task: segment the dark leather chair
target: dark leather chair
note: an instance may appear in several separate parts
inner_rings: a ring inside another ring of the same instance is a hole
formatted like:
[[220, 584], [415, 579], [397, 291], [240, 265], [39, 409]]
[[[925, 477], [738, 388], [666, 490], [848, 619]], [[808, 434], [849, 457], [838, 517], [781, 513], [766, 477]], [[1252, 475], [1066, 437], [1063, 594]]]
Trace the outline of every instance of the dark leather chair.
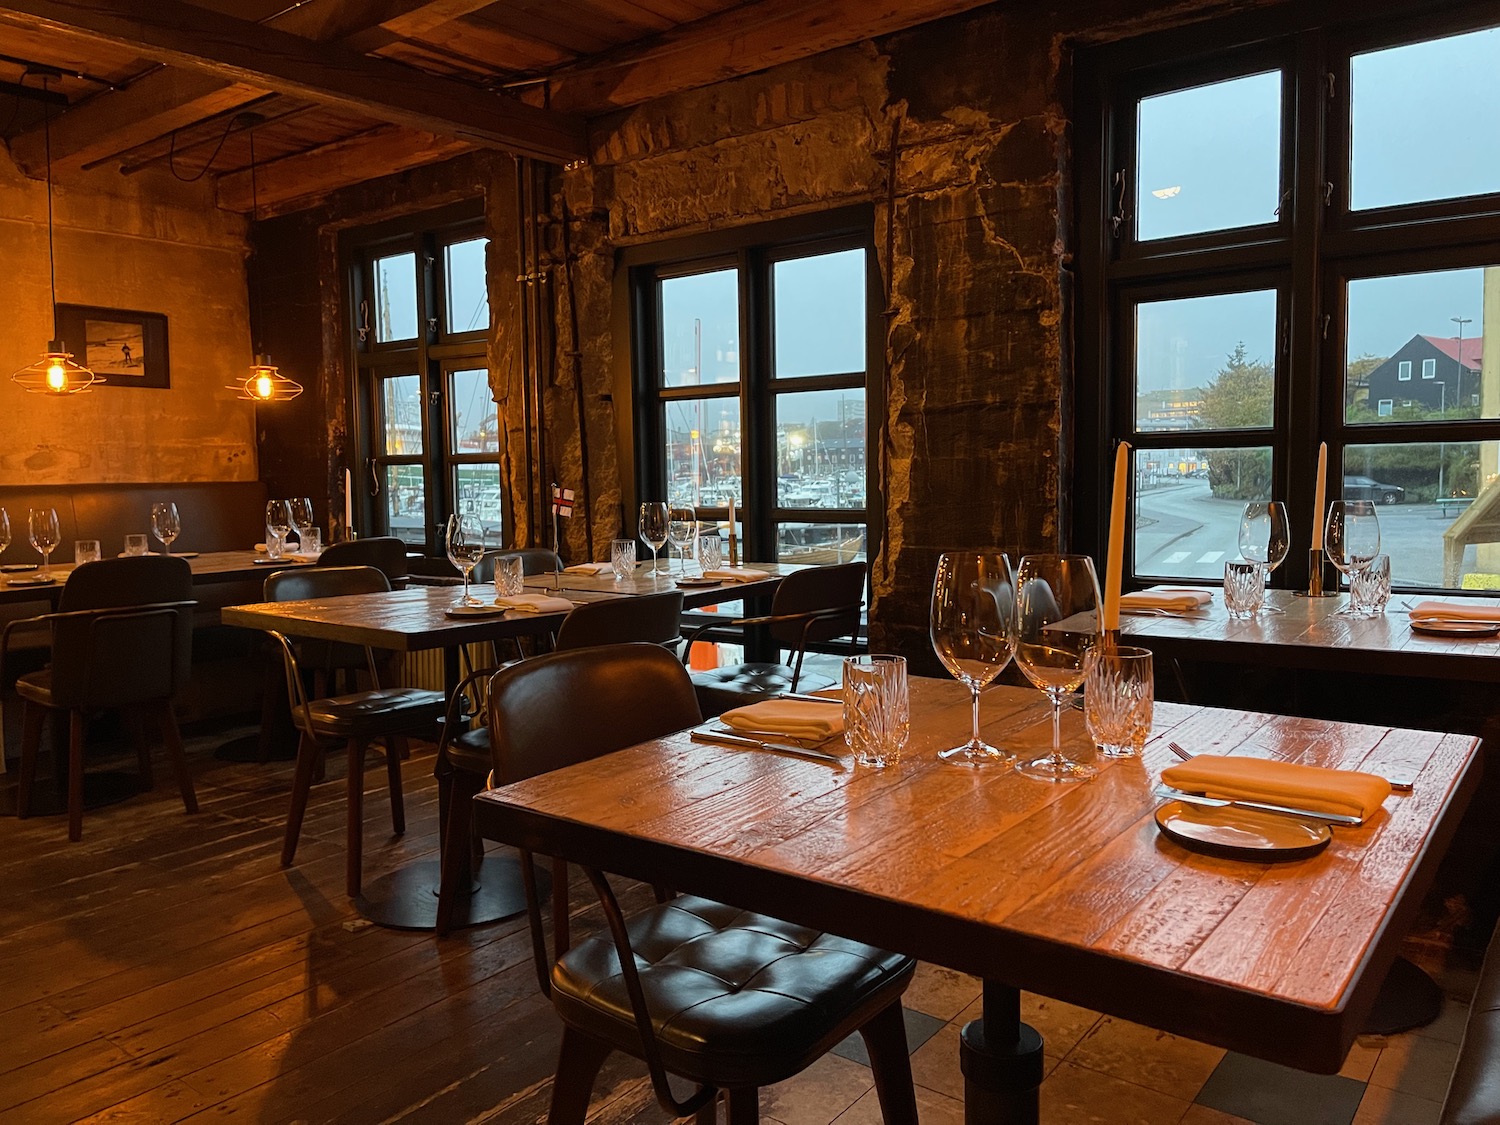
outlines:
[[154, 719], [173, 766], [187, 813], [199, 810], [171, 703], [186, 681], [191, 667], [193, 620], [192, 575], [187, 561], [177, 558], [147, 556], [85, 563], [73, 569], [61, 593], [58, 612], [8, 624], [0, 638], [0, 663], [13, 631], [44, 622], [51, 630], [51, 662], [47, 668], [21, 676], [14, 685], [23, 702], [23, 727], [17, 813], [28, 816], [43, 725], [49, 712], [68, 712], [70, 727], [68, 759], [68, 832], [70, 841], [81, 840], [83, 801], [83, 756], [87, 714], [92, 711], [111, 710], [123, 712], [136, 744], [143, 788], [152, 787], [151, 761], [141, 719]]
[[318, 567], [371, 566], [385, 574], [393, 589], [404, 589], [409, 575], [406, 544], [398, 538], [388, 536], [354, 540], [332, 544], [324, 548], [316, 563]]
[[1473, 997], [1458, 1058], [1442, 1108], [1439, 1125], [1493, 1125], [1500, 1120], [1500, 929], [1489, 943], [1479, 981]]
[[769, 616], [738, 619], [729, 623], [709, 622], [690, 633], [682, 655], [686, 664], [693, 643], [706, 631], [727, 627], [767, 627], [774, 642], [796, 653], [793, 666], [777, 663], [742, 663], [694, 673], [692, 678], [702, 710], [709, 716], [790, 691], [814, 691], [836, 685], [826, 677], [802, 677], [802, 664], [808, 645], [850, 636], [850, 650], [855, 651], [865, 588], [866, 566], [862, 561], [811, 568], [786, 575], [775, 591]]
[[[439, 783], [440, 820], [443, 826], [443, 865], [436, 928], [440, 937], [450, 930], [455, 890], [468, 872], [463, 857], [479, 858], [471, 840], [472, 798], [484, 788], [492, 765], [488, 727], [472, 728], [472, 719], [486, 713], [482, 697], [474, 707], [467, 706], [470, 694], [482, 695], [484, 686], [500, 667], [490, 667], [473, 672], [463, 679], [449, 700], [434, 771]], [[556, 651], [638, 642], [671, 647], [679, 643], [683, 593], [678, 589], [650, 595], [618, 598], [579, 605], [567, 615], [557, 634]]]
[[560, 557], [555, 551], [544, 548], [524, 548], [486, 554], [471, 574], [471, 582], [488, 583], [493, 581], [496, 560], [505, 557], [521, 557], [523, 574], [527, 576], [561, 571], [564, 566]]
[[[407, 734], [432, 732], [444, 710], [444, 696], [439, 692], [408, 688], [381, 689], [374, 653], [365, 649], [373, 689], [318, 699], [308, 697], [296, 647], [286, 635], [270, 632], [282, 649], [292, 720], [300, 734], [291, 801], [281, 858], [282, 867], [293, 862], [312, 782], [327, 743], [344, 744], [347, 757], [347, 838], [346, 887], [349, 897], [357, 897], [361, 886], [363, 825], [364, 761], [368, 746], [375, 740], [384, 741], [393, 831], [402, 835], [405, 826], [400, 767]], [[385, 575], [371, 567], [313, 568], [278, 573], [268, 580], [268, 597], [275, 581], [277, 601], [322, 598], [390, 590]]]
[[[693, 896], [670, 898], [626, 920], [603, 872], [585, 868], [604, 910], [609, 932], [569, 944], [566, 865], [552, 881], [556, 961], [550, 972], [533, 856], [522, 852], [537, 978], [565, 1025], [549, 1116], [550, 1125], [582, 1125], [598, 1070], [611, 1050], [620, 1050], [645, 1060], [659, 1101], [672, 1116], [709, 1113], [722, 1092], [731, 1125], [756, 1122], [759, 1089], [795, 1075], [856, 1029], [866, 1041], [885, 1122], [916, 1124], [916, 1108], [900, 1000], [916, 966], [908, 957]], [[513, 665], [493, 677], [489, 703], [495, 777], [500, 784], [515, 782], [691, 726], [700, 718], [689, 675], [665, 649], [638, 643], [558, 653]], [[696, 1091], [679, 1101], [668, 1084], [669, 1073], [696, 1084]], [[588, 706], [559, 706], [567, 700], [588, 702]]]

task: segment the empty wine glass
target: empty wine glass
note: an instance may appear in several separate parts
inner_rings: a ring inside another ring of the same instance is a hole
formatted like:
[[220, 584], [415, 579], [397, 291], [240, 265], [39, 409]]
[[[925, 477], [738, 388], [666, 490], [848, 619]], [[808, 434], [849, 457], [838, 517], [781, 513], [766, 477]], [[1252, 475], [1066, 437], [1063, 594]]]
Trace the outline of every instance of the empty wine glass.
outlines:
[[685, 564], [687, 549], [696, 538], [697, 522], [695, 510], [690, 506], [674, 505], [669, 508], [668, 521], [668, 536], [670, 543], [678, 549], [680, 571], [685, 577], [686, 571]]
[[[1290, 545], [1290, 533], [1285, 504], [1278, 501], [1262, 502], [1258, 501], [1246, 504], [1239, 524], [1238, 543], [1241, 556], [1247, 561], [1260, 564], [1265, 573], [1267, 585], [1270, 575], [1286, 558]], [[1267, 612], [1281, 613], [1280, 609], [1267, 604], [1262, 607]]]
[[171, 502], [154, 502], [151, 511], [151, 528], [154, 535], [164, 545], [164, 554], [170, 556], [172, 542], [180, 535], [180, 520], [175, 504]]
[[289, 502], [285, 500], [268, 500], [266, 506], [267, 556], [271, 558], [279, 558], [292, 525], [289, 512]]
[[306, 541], [308, 534], [316, 525], [316, 519], [311, 498], [291, 498], [286, 503], [289, 510], [291, 525], [298, 531], [300, 547], [304, 549], [308, 546]]
[[656, 581], [659, 549], [668, 541], [669, 509], [665, 502], [648, 502], [641, 504], [639, 514], [639, 533], [641, 538], [653, 551], [652, 576]]
[[463, 594], [459, 604], [463, 606], [476, 606], [482, 604], [469, 593], [470, 574], [485, 554], [485, 535], [483, 526], [476, 515], [454, 513], [449, 518], [446, 531], [446, 549], [449, 560], [463, 572]]
[[1087, 779], [1097, 772], [1092, 765], [1069, 760], [1060, 751], [1060, 719], [1064, 696], [1078, 689], [1086, 675], [1086, 657], [1097, 641], [1100, 593], [1092, 560], [1082, 555], [1039, 554], [1022, 557], [1017, 576], [1016, 637], [1015, 661], [1030, 682], [1049, 696], [1052, 706], [1052, 750], [1050, 755], [1019, 765], [1019, 771], [1035, 779], [1059, 782]]
[[1014, 648], [1014, 576], [1007, 556], [999, 552], [951, 552], [941, 555], [934, 580], [930, 614], [930, 635], [935, 653], [948, 672], [970, 689], [972, 696], [972, 728], [969, 742], [938, 752], [944, 761], [970, 765], [1013, 764], [1014, 756], [981, 740], [979, 725], [979, 692], [997, 677], [1011, 659]]
[[11, 530], [8, 516], [4, 508], [0, 506], [0, 555], [7, 549], [11, 542]]
[[28, 534], [31, 545], [42, 557], [40, 576], [45, 577], [50, 575], [50, 554], [60, 541], [60, 532], [58, 518], [55, 508], [28, 509]]
[[[1324, 549], [1328, 558], [1347, 580], [1351, 574], [1364, 568], [1379, 554], [1381, 538], [1379, 522], [1374, 503], [1368, 500], [1337, 500], [1330, 503], [1325, 526]], [[1347, 606], [1338, 612], [1347, 612]]]

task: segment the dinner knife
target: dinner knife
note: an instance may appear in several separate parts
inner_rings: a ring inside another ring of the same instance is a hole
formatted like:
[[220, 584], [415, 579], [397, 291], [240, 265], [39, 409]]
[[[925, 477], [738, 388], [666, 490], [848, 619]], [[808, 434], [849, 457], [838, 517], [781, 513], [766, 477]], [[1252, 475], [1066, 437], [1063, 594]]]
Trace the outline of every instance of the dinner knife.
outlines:
[[738, 735], [723, 734], [693, 729], [689, 734], [692, 741], [709, 744], [721, 744], [740, 748], [755, 749], [776, 753], [792, 755], [843, 767], [845, 763], [841, 757], [827, 752], [785, 743], [763, 741]]
[[1350, 815], [1316, 811], [1261, 802], [1212, 798], [1203, 795], [1181, 792], [1163, 784], [1154, 789], [1157, 796], [1206, 807], [1237, 807], [1288, 815], [1300, 816], [1346, 826], [1357, 826], [1363, 823], [1363, 818]]
[[834, 697], [800, 693], [787, 692], [774, 697], [779, 700], [786, 700], [837, 704], [842, 705], [843, 701], [841, 697]]

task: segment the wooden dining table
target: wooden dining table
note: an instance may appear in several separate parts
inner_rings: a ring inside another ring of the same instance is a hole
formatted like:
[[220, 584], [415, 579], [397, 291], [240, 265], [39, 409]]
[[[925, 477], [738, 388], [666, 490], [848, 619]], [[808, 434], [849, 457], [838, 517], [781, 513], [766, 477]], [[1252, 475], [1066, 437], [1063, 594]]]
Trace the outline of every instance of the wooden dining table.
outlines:
[[[252, 550], [179, 555], [189, 563], [195, 587], [261, 579], [274, 571], [312, 565], [305, 561], [293, 558], [271, 560]], [[55, 606], [60, 598], [62, 589], [75, 563], [52, 563], [49, 573], [57, 580], [52, 583], [39, 585], [32, 582], [40, 570], [0, 571], [0, 605], [33, 602], [47, 602]]]
[[[1021, 988], [1293, 1067], [1332, 1074], [1343, 1062], [1478, 779], [1478, 741], [1472, 737], [1158, 703], [1152, 739], [1140, 758], [1103, 760], [1092, 782], [1062, 785], [1032, 780], [1009, 770], [941, 764], [935, 754], [968, 736], [969, 693], [948, 680], [912, 679], [912, 735], [899, 767], [877, 770], [697, 743], [684, 732], [491, 791], [476, 797], [476, 823], [487, 838], [727, 902], [906, 953], [984, 979], [983, 1015], [963, 1031], [961, 1054], [969, 1125], [1035, 1123], [1042, 1070], [1042, 1038], [1019, 1020]], [[1411, 792], [1391, 795], [1363, 826], [1333, 828], [1331, 844], [1312, 857], [1272, 864], [1192, 852], [1162, 835], [1154, 819], [1160, 771], [1173, 761], [1168, 739], [1196, 753], [1227, 753], [1381, 772], [1416, 771]], [[982, 696], [987, 738], [1026, 756], [1049, 748], [1050, 724], [1035, 692], [996, 686]], [[1092, 755], [1076, 711], [1063, 720], [1066, 753]]]

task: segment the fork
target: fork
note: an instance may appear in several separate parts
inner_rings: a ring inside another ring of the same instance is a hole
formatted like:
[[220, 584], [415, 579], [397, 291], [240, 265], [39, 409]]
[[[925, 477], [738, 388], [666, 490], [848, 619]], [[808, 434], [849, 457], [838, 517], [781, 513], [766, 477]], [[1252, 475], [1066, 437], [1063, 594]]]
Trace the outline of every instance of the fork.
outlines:
[[1193, 756], [1174, 741], [1169, 741], [1167, 745], [1170, 750], [1180, 759], [1184, 761], [1192, 760]]

